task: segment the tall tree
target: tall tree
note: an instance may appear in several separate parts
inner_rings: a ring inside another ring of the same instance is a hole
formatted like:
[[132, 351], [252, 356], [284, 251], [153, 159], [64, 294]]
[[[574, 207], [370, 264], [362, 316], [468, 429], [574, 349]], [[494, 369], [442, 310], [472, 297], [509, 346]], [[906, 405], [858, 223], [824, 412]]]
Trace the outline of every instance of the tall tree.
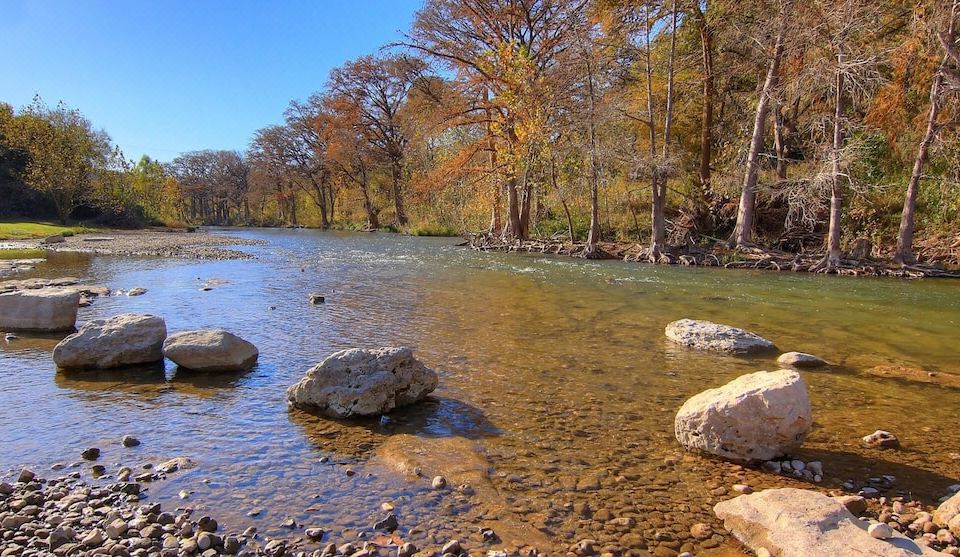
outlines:
[[924, 165], [928, 158], [930, 146], [942, 126], [939, 117], [945, 101], [946, 87], [946, 76], [953, 53], [956, 53], [957, 28], [960, 15], [960, 0], [953, 0], [946, 18], [945, 31], [940, 37], [944, 52], [930, 88], [930, 104], [925, 131], [918, 147], [904, 201], [898, 235], [895, 261], [904, 264], [911, 264], [917, 262], [913, 252], [913, 240], [915, 224], [915, 207]]

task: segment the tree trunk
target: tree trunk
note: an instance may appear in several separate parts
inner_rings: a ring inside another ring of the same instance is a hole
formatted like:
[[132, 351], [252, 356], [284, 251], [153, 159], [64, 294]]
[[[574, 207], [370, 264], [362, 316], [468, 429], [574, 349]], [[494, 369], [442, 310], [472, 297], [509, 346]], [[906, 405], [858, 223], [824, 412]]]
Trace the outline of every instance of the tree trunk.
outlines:
[[531, 171], [528, 167], [524, 174], [523, 197], [521, 201], [520, 214], [521, 237], [525, 239], [530, 236], [530, 215], [531, 211], [533, 187], [531, 177]]
[[[665, 227], [663, 209], [663, 202], [661, 194], [659, 173], [655, 164], [651, 177], [651, 241], [649, 257], [653, 261], [658, 260], [664, 247]], [[651, 28], [651, 21], [649, 13], [649, 5], [645, 4], [645, 66], [648, 119], [649, 145], [651, 160], [655, 160], [657, 156], [655, 120], [653, 104], [651, 50], [650, 36]]]
[[558, 185], [556, 174], [555, 158], [551, 156], [551, 183], [560, 201], [566, 217], [568, 229], [568, 235], [571, 242], [572, 243], [576, 241], [574, 230], [574, 226], [571, 213], [568, 205]]
[[402, 161], [398, 158], [394, 158], [391, 168], [393, 192], [395, 201], [396, 220], [399, 226], [406, 226], [408, 222], [404, 207], [401, 182], [402, 178]]
[[700, 21], [700, 33], [702, 49], [703, 81], [703, 108], [701, 124], [701, 136], [699, 174], [702, 190], [706, 196], [710, 196], [711, 186], [712, 133], [713, 125], [713, 107], [715, 92], [713, 61], [713, 31], [706, 21], [706, 12], [699, 10], [699, 2], [696, 2]]
[[751, 245], [755, 205], [756, 187], [759, 170], [759, 159], [764, 139], [765, 127], [770, 101], [778, 84], [779, 70], [784, 49], [784, 44], [788, 23], [788, 13], [790, 9], [791, 0], [781, 0], [780, 5], [778, 29], [773, 52], [758, 103], [751, 142], [746, 163], [746, 167], [735, 227], [729, 241], [733, 247]]
[[594, 84], [592, 44], [585, 56], [587, 71], [589, 122], [590, 166], [589, 172], [591, 207], [591, 217], [586, 250], [588, 256], [593, 254], [600, 239], [599, 194], [599, 166], [597, 148], [595, 111], [596, 105], [596, 93]]
[[784, 118], [780, 101], [775, 102], [774, 117], [774, 139], [777, 163], [776, 170], [778, 185], [783, 185], [787, 180], [787, 169], [784, 122]]
[[841, 69], [843, 62], [843, 55], [839, 53], [837, 62], [835, 112], [832, 155], [832, 175], [830, 215], [826, 259], [825, 263], [827, 270], [839, 265], [841, 257], [841, 221], [842, 199], [840, 158], [843, 145], [843, 128], [842, 124], [843, 112], [843, 99], [844, 77]]
[[[896, 262], [903, 264], [912, 264], [917, 261], [912, 248], [915, 221], [915, 206], [924, 164], [928, 157], [929, 147], [939, 130], [938, 117], [942, 107], [944, 76], [944, 72], [949, 60], [949, 53], [945, 53], [933, 80], [930, 96], [930, 110], [928, 116], [926, 130], [918, 148], [904, 202], [899, 229], [897, 247], [894, 258]], [[947, 32], [943, 42], [951, 44], [955, 41], [958, 10], [960, 10], [960, 0], [954, 0], [951, 11]]]
[[368, 227], [375, 230], [380, 228], [377, 212], [370, 197], [369, 192], [367, 174], [365, 168], [361, 168], [361, 177], [359, 183], [368, 219]]

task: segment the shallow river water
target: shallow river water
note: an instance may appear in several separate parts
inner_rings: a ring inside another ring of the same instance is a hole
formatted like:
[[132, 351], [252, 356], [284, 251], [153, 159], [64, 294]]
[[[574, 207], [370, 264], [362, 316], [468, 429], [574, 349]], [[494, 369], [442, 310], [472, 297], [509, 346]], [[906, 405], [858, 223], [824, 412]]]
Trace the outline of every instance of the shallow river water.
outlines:
[[[686, 316], [744, 327], [774, 341], [783, 350], [810, 351], [836, 364], [830, 371], [803, 372], [810, 389], [816, 426], [797, 458], [824, 461], [823, 490], [839, 490], [842, 483], [890, 473], [898, 478], [893, 490], [932, 502], [960, 478], [959, 389], [874, 376], [865, 372], [877, 365], [906, 366], [940, 374], [960, 374], [960, 283], [836, 278], [800, 274], [669, 267], [473, 252], [455, 245], [458, 240], [308, 231], [232, 230], [229, 234], [267, 241], [265, 246], [243, 246], [256, 260], [213, 261], [56, 255], [26, 276], [74, 276], [115, 289], [148, 288], [146, 296], [101, 298], [81, 311], [80, 320], [131, 311], [163, 315], [170, 331], [222, 326], [254, 342], [260, 349], [259, 365], [246, 374], [196, 375], [174, 368], [98, 373], [57, 373], [50, 356], [57, 339], [20, 338], [0, 345], [0, 479], [26, 463], [42, 471], [54, 463], [75, 463], [84, 447], [100, 446], [107, 469], [187, 455], [199, 465], [149, 487], [150, 498], [211, 513], [233, 531], [254, 525], [267, 534], [282, 534], [284, 518], [325, 529], [334, 541], [373, 535], [372, 524], [386, 515], [382, 503], [392, 504], [401, 524], [396, 536], [425, 548], [457, 537], [472, 551], [529, 545], [554, 553], [585, 537], [610, 548], [723, 554], [738, 551], [723, 536], [692, 540], [688, 528], [699, 521], [717, 525], [709, 509], [732, 494], [731, 485], [813, 487], [798, 481], [683, 453], [673, 438], [673, 414], [687, 397], [744, 373], [776, 367], [775, 357], [741, 358], [695, 352], [669, 343], [662, 334], [666, 323]], [[285, 389], [327, 355], [341, 348], [407, 345], [442, 377], [440, 386], [428, 402], [393, 414], [390, 422], [335, 422], [286, 408]], [[860, 448], [857, 440], [879, 428], [896, 432], [904, 450], [879, 452]], [[471, 490], [432, 491], [429, 479], [438, 472]], [[137, 449], [123, 449], [119, 439], [128, 433], [144, 441]], [[492, 528], [502, 542], [485, 543], [480, 529]], [[308, 293], [325, 294], [326, 305], [309, 305]], [[207, 292], [198, 289], [209, 278], [226, 281]]]

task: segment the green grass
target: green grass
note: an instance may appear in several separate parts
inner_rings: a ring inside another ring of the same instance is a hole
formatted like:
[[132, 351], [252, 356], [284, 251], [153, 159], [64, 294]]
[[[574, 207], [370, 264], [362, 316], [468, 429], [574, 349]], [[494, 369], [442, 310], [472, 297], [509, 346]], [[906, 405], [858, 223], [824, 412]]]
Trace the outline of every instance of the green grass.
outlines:
[[0, 249], [0, 260], [36, 259], [44, 259], [46, 254], [44, 250], [34, 249]]
[[82, 226], [63, 226], [50, 223], [30, 222], [0, 222], [0, 240], [15, 240], [36, 239], [58, 234], [65, 236], [72, 236], [76, 234], [95, 231], [95, 229]]
[[459, 235], [457, 231], [452, 227], [441, 225], [422, 225], [410, 229], [409, 234], [416, 236], [454, 237]]

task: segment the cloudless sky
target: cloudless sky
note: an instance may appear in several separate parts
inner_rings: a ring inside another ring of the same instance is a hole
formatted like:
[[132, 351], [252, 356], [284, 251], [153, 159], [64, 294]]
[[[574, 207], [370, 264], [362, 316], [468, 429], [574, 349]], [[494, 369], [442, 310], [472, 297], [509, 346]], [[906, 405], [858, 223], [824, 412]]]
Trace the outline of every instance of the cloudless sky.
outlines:
[[0, 100], [19, 109], [38, 94], [51, 106], [62, 100], [109, 134], [130, 159], [138, 159], [142, 153], [167, 162], [182, 152], [201, 149], [245, 149], [254, 129], [282, 121], [282, 113], [291, 99], [303, 99], [323, 87], [330, 69], [398, 39], [407, 31], [422, 0], [0, 0]]

